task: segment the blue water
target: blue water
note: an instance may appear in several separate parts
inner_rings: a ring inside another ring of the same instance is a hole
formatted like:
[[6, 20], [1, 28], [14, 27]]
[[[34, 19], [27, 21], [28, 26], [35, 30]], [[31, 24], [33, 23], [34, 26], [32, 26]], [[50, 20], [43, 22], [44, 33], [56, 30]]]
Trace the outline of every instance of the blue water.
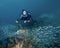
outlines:
[[[59, 20], [60, 16], [60, 1], [58, 0], [37, 0], [39, 1], [35, 0], [31, 1], [33, 0], [25, 0], [27, 1], [21, 0], [0, 0], [0, 24], [15, 24], [16, 17], [17, 19], [19, 15], [20, 14], [22, 9], [25, 9], [29, 11], [30, 12], [31, 12], [32, 17], [37, 20], [40, 21], [41, 16], [44, 23], [44, 24], [50, 24], [53, 25], [51, 24], [56, 25], [60, 25], [60, 20], [59, 22], [60, 18]], [[46, 18], [48, 19], [45, 19]], [[48, 23], [46, 23], [46, 22], [47, 22]], [[41, 22], [41, 24], [42, 24], [42, 23]]]
[[[51, 48], [55, 47], [59, 48], [57, 47], [60, 46], [60, 1], [58, 0], [0, 0], [0, 40], [3, 40], [9, 37], [10, 36], [15, 36], [16, 34], [17, 29], [18, 31], [18, 27], [17, 27], [15, 22], [17, 18], [18, 18], [20, 14], [22, 9], [25, 9], [29, 11], [30, 13], [31, 11], [31, 14], [33, 18], [33, 19], [37, 21], [39, 25], [38, 27], [33, 26], [32, 30], [30, 27], [30, 32], [27, 34], [21, 34], [19, 35], [23, 35], [27, 38], [33, 39], [31, 41], [33, 46], [35, 47], [33, 48], [39, 48], [41, 46], [45, 46], [46, 47], [47, 45], [47, 48], [51, 46], [53, 47]], [[56, 45], [58, 46], [55, 46]]]

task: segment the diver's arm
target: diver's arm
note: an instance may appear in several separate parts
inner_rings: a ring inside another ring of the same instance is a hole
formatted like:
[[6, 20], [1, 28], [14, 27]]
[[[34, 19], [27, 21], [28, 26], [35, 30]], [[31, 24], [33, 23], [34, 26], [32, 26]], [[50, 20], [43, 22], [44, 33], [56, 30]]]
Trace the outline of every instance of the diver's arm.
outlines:
[[20, 17], [20, 20], [23, 16], [22, 14]]
[[19, 19], [22, 20], [23, 15], [21, 15]]

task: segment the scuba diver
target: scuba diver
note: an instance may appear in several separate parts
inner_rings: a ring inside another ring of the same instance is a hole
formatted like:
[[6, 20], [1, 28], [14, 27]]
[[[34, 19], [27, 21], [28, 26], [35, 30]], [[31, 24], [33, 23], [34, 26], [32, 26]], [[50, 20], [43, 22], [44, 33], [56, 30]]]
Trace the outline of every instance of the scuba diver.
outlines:
[[21, 14], [16, 21], [16, 25], [20, 28], [29, 28], [35, 26], [39, 25], [38, 24], [38, 22], [32, 18], [31, 14], [29, 13], [31, 12], [26, 11], [28, 10], [23, 9]]
[[21, 23], [19, 22], [23, 21], [23, 23], [30, 23], [32, 20], [33, 22], [33, 20], [29, 12], [24, 9], [23, 8], [21, 15], [22, 16], [18, 16], [20, 17], [16, 20], [16, 23]]

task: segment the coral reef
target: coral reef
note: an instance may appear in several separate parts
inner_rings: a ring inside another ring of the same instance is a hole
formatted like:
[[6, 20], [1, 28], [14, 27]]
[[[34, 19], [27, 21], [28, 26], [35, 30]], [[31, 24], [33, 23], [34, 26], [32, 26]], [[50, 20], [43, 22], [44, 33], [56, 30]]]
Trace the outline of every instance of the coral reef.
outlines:
[[[19, 48], [20, 47], [20, 48], [50, 48], [51, 47], [51, 48], [55, 48], [56, 47], [56, 48], [59, 48], [60, 47], [60, 26], [55, 26], [55, 27], [54, 26], [43, 26], [42, 28], [41, 26], [35, 27], [29, 29], [21, 29], [19, 30], [19, 28], [17, 26], [14, 26], [14, 25], [7, 25], [7, 26], [4, 26], [1, 28], [0, 33], [1, 35], [0, 35], [1, 38], [0, 39], [0, 41], [3, 40], [3, 43], [2, 44], [5, 45], [6, 48], [6, 44], [8, 48], [14, 48], [15, 47], [17, 48], [18, 47]], [[17, 33], [17, 31], [19, 32]], [[7, 43], [9, 44], [7, 45]], [[10, 47], [8, 47], [9, 45]], [[28, 31], [27, 30], [28, 30]], [[8, 42], [7, 42], [8, 41]], [[7, 42], [7, 43], [6, 42]], [[19, 47], [18, 46], [19, 46]]]

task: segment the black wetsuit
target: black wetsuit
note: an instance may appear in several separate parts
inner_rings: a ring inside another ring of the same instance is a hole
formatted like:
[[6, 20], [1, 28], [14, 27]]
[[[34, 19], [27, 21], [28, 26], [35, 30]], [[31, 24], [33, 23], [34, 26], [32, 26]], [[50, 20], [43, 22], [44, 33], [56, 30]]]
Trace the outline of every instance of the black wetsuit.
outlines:
[[31, 15], [26, 16], [28, 17], [22, 17], [21, 20], [30, 20], [31, 16]]

